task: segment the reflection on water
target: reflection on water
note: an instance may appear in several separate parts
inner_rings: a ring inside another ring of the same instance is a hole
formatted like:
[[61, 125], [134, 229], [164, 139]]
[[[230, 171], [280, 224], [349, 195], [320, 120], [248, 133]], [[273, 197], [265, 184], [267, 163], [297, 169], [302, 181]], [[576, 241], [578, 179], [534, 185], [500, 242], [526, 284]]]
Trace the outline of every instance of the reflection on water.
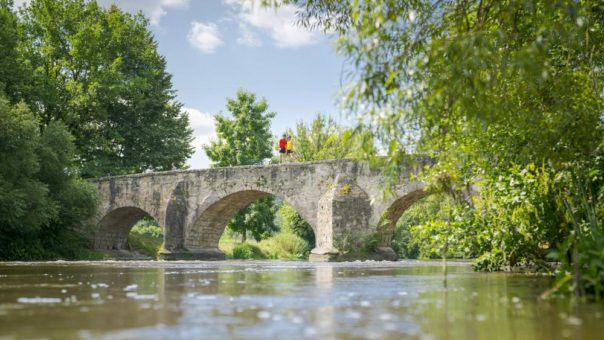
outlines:
[[77, 263], [58, 262], [54, 263], [0, 263], [0, 335], [9, 338], [100, 338], [113, 339], [136, 338], [304, 338], [323, 339], [377, 338], [396, 339], [407, 338], [430, 339], [555, 339], [560, 338], [599, 339], [604, 328], [604, 304], [577, 304], [565, 299], [540, 301], [537, 296], [550, 285], [549, 279], [537, 276], [474, 273], [469, 266], [461, 265], [450, 267], [447, 285], [444, 289], [441, 269], [437, 264], [417, 262], [368, 262], [315, 264], [299, 262], [103, 262]]

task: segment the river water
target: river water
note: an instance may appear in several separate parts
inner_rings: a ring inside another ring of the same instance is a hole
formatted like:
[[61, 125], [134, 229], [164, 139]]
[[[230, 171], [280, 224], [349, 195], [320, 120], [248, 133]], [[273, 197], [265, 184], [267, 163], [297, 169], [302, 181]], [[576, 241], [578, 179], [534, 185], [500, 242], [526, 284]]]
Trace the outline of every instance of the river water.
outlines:
[[604, 303], [574, 303], [568, 299], [539, 300], [539, 295], [549, 287], [550, 279], [541, 276], [499, 273], [475, 273], [469, 265], [449, 264], [446, 288], [440, 263], [411, 261], [393, 262], [315, 263], [302, 262], [249, 261], [241, 262], [227, 261], [223, 262], [88, 262], [0, 263], [0, 339], [25, 338], [180, 339], [415, 339], [604, 339]]

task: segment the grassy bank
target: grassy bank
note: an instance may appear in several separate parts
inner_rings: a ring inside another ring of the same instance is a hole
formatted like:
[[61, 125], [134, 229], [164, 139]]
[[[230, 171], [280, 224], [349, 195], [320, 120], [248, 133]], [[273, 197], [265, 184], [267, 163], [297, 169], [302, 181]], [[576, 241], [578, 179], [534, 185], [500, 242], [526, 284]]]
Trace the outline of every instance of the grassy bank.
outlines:
[[227, 258], [236, 259], [278, 259], [295, 260], [306, 259], [310, 251], [310, 248], [307, 242], [295, 234], [286, 232], [281, 232], [259, 242], [252, 240], [248, 240], [244, 243], [241, 242], [241, 238], [227, 230], [222, 236], [219, 243], [219, 247], [227, 256]]
[[[281, 232], [259, 242], [252, 239], [242, 243], [240, 236], [227, 229], [223, 234], [219, 242], [219, 247], [229, 259], [267, 259], [300, 260], [307, 259], [310, 251], [310, 246], [306, 241], [293, 233]], [[163, 233], [161, 227], [142, 221], [132, 228], [128, 237], [128, 251], [98, 251], [83, 249], [78, 253], [75, 259], [80, 260], [136, 259], [143, 256], [155, 259], [163, 243]]]
[[147, 223], [144, 223], [147, 221], [142, 221], [141, 223], [137, 223], [132, 229], [128, 237], [128, 243], [131, 251], [137, 252], [145, 256], [151, 257], [153, 259], [157, 259], [157, 255], [163, 243], [163, 233], [161, 227]]

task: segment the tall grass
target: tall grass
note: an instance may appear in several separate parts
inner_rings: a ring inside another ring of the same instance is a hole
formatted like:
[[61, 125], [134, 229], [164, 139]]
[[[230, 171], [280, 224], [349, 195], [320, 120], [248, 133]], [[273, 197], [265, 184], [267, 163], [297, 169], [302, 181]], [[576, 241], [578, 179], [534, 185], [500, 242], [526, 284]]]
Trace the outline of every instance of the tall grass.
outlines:
[[296, 234], [282, 232], [260, 242], [258, 246], [268, 259], [305, 259], [310, 251], [308, 242], [307, 242]]
[[222, 236], [219, 243], [219, 248], [226, 254], [228, 258], [243, 259], [285, 259], [290, 260], [301, 259], [305, 259], [310, 251], [310, 246], [304, 239], [290, 232], [281, 232], [259, 242], [252, 240], [248, 240], [244, 243], [241, 243], [241, 239], [227, 230]]

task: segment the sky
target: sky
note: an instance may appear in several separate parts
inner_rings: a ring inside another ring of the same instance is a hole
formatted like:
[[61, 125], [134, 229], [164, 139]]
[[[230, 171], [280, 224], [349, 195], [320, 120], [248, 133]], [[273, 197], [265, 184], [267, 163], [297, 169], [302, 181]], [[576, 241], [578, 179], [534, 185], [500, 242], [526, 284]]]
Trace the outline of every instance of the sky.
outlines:
[[[213, 115], [221, 111], [226, 114], [226, 98], [233, 98], [240, 87], [253, 92], [258, 96], [266, 98], [270, 111], [276, 112], [271, 128], [274, 135], [280, 135], [288, 128], [293, 128], [298, 121], [310, 122], [318, 112], [330, 115], [343, 125], [345, 121], [340, 115], [335, 102], [342, 84], [342, 70], [344, 59], [335, 52], [335, 37], [307, 30], [296, 25], [296, 8], [292, 5], [285, 5], [278, 9], [261, 7], [258, 0], [96, 0], [105, 7], [113, 3], [125, 11], [133, 13], [141, 11], [150, 19], [151, 29], [157, 39], [159, 52], [167, 58], [167, 70], [173, 77], [173, 85], [177, 93], [177, 100], [181, 102], [188, 113], [195, 138], [194, 144], [195, 153], [188, 162], [190, 168], [206, 168], [210, 164], [201, 146], [215, 136]], [[14, 2], [18, 6], [28, 0], [19, 0]]]

